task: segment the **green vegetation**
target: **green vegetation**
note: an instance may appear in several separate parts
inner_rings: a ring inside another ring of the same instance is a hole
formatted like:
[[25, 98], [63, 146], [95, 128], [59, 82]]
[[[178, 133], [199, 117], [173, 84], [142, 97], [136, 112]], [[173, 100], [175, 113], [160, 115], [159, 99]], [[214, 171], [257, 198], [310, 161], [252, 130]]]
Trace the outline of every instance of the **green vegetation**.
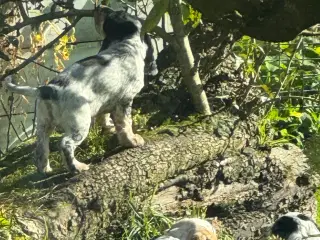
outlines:
[[320, 48], [315, 39], [308, 37], [299, 37], [291, 42], [277, 43], [268, 43], [255, 40], [245, 36], [234, 45], [233, 49], [237, 57], [238, 64], [243, 71], [245, 79], [249, 79], [248, 91], [246, 93], [254, 92], [258, 96], [264, 97], [264, 101], [259, 105], [254, 107], [252, 111], [259, 110], [263, 117], [259, 125], [259, 143], [262, 145], [274, 145], [289, 142], [293, 142], [303, 148], [303, 140], [312, 135], [320, 132], [320, 114], [318, 110], [320, 101], [320, 72], [319, 68], [320, 56]]

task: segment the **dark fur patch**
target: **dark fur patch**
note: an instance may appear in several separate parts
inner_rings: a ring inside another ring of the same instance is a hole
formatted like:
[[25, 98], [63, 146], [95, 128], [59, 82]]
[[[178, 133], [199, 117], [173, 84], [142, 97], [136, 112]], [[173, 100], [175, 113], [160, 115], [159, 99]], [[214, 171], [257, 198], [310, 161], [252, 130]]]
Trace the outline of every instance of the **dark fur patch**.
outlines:
[[99, 53], [105, 50], [111, 45], [112, 41], [107, 38], [105, 38], [102, 43], [101, 47], [99, 51]]
[[305, 221], [311, 221], [313, 220], [309, 217], [303, 214], [301, 214], [297, 215], [298, 218]]
[[272, 227], [272, 234], [281, 238], [286, 239], [289, 235], [298, 230], [298, 223], [292, 218], [293, 217], [283, 216], [275, 222], [275, 223]]
[[138, 32], [139, 30], [135, 23], [136, 20], [131, 16], [123, 11], [118, 11], [111, 14], [107, 15], [103, 25], [103, 29], [106, 34], [109, 41], [121, 41], [126, 38]]
[[42, 86], [40, 87], [39, 88], [40, 94], [40, 98], [44, 100], [58, 100], [58, 95], [56, 90], [49, 86]]
[[101, 56], [97, 55], [93, 56], [91, 56], [83, 59], [77, 62], [79, 64], [86, 67], [94, 66], [96, 65], [105, 66], [109, 64], [110, 60], [107, 60]]
[[68, 78], [57, 77], [53, 79], [49, 82], [49, 84], [54, 85], [60, 86], [61, 87], [65, 87], [69, 85], [69, 83], [70, 83]]
[[303, 214], [300, 214], [296, 216], [298, 217], [298, 218], [305, 221], [309, 221], [313, 223], [318, 230], [320, 231], [319, 227], [318, 226], [314, 221], [312, 221], [314, 220], [309, 217]]

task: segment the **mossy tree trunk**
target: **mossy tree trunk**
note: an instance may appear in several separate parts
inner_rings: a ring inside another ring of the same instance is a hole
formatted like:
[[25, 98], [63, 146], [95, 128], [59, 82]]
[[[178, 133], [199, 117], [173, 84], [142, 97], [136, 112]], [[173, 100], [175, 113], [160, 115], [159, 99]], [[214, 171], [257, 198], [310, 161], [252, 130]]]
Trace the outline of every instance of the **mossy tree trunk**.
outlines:
[[[130, 194], [142, 200], [153, 192], [158, 183], [175, 176], [202, 163], [213, 159], [224, 151], [226, 145], [231, 143], [232, 148], [238, 148], [240, 144], [233, 144], [236, 142], [241, 144], [246, 143], [244, 130], [233, 139], [228, 137], [217, 136], [213, 135], [214, 128], [212, 124], [207, 123], [195, 128], [185, 128], [183, 133], [174, 137], [164, 137], [160, 140], [155, 141], [149, 140], [145, 147], [126, 150], [112, 156], [98, 164], [93, 164], [89, 170], [72, 178], [45, 195], [41, 197], [36, 197], [31, 203], [26, 206], [22, 203], [15, 205], [15, 212], [16, 218], [15, 229], [20, 229], [33, 239], [42, 239], [46, 236], [50, 239], [96, 239], [103, 237], [112, 220], [117, 219], [126, 211], [125, 206]], [[215, 117], [213, 123], [218, 122], [219, 117]], [[6, 204], [2, 202], [2, 207], [9, 208]]]

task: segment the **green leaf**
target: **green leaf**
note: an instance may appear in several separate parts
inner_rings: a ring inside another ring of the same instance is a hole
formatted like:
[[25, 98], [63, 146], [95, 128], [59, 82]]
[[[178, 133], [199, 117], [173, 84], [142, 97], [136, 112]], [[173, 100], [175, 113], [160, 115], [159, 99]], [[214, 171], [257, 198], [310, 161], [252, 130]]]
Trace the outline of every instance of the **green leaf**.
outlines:
[[274, 72], [279, 69], [279, 65], [277, 63], [271, 62], [266, 61], [265, 64], [265, 65], [268, 70], [268, 71], [273, 72]]
[[289, 135], [287, 129], [282, 129], [280, 132], [281, 136], [285, 137]]
[[192, 26], [194, 29], [200, 23], [201, 17], [202, 16], [201, 13], [194, 9], [192, 7], [190, 4], [182, 3], [181, 6], [182, 13], [183, 19], [184, 24], [186, 24], [191, 21], [193, 23]]
[[165, 13], [168, 10], [169, 0], [157, 0], [159, 1], [154, 1], [154, 5], [147, 17], [142, 27], [141, 34], [142, 36], [146, 33], [151, 31], [159, 22], [161, 18]]

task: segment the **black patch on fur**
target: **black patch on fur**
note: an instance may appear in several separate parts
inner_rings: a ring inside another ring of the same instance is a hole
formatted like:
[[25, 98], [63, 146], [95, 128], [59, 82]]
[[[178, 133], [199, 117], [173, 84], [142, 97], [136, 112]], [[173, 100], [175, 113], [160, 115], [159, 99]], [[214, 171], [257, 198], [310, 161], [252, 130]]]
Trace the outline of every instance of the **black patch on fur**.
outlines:
[[40, 98], [44, 100], [58, 100], [58, 97], [57, 90], [56, 90], [49, 86], [43, 86], [39, 87], [40, 94]]
[[297, 215], [298, 218], [305, 221], [311, 221], [313, 220], [309, 217], [303, 214], [301, 214]]
[[105, 50], [111, 45], [112, 41], [106, 37], [103, 41], [101, 47], [99, 51], [99, 53]]
[[291, 234], [296, 231], [298, 231], [298, 223], [291, 217], [287, 216], [283, 216], [276, 221], [272, 227], [272, 234], [281, 238], [286, 239]]
[[110, 60], [107, 60], [101, 56], [97, 55], [93, 56], [91, 56], [83, 59], [77, 62], [79, 64], [85, 67], [95, 66], [98, 65], [103, 66], [107, 66], [109, 64]]
[[115, 11], [114, 13], [108, 14], [105, 20], [103, 25], [103, 29], [106, 35], [110, 42], [115, 41], [122, 41], [122, 40], [131, 36], [139, 31], [139, 30], [135, 23], [136, 19], [132, 16], [123, 11]]
[[70, 82], [68, 78], [62, 78], [58, 76], [58, 77], [55, 78], [50, 81], [49, 84], [56, 85], [64, 88], [64, 87], [68, 86]]
[[312, 222], [319, 231], [320, 231], [319, 227], [318, 226], [314, 221], [312, 221], [314, 220], [309, 217], [303, 214], [298, 214], [297, 217], [302, 220], [307, 221], [308, 221]]

